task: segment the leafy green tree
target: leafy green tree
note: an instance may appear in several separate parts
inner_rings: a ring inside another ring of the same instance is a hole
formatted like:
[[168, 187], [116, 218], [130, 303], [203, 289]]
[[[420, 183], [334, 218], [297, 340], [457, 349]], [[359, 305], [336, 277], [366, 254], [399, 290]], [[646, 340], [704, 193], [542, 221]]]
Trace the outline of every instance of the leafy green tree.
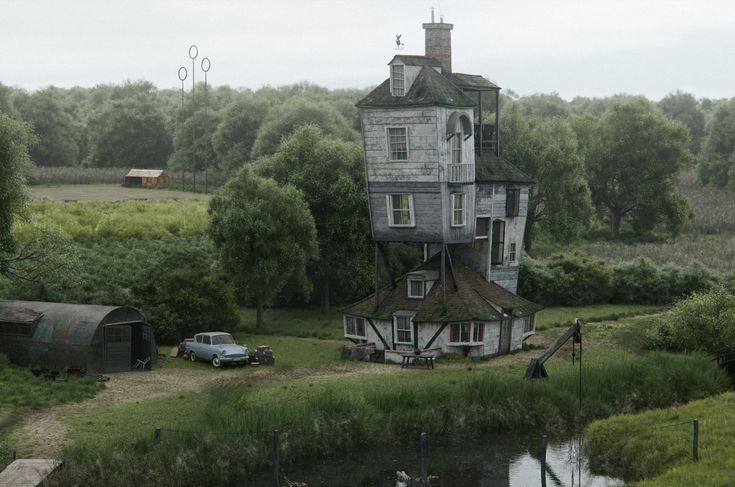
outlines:
[[12, 268], [16, 256], [17, 244], [12, 231], [14, 219], [21, 214], [27, 202], [26, 175], [31, 165], [28, 149], [35, 142], [28, 126], [11, 118], [6, 113], [0, 113], [0, 275], [6, 275], [12, 272]]
[[[192, 114], [191, 109], [185, 109], [184, 121], [176, 126], [173, 144], [174, 150], [169, 159], [168, 165], [172, 169], [193, 172], [200, 172], [206, 169], [219, 168], [219, 162], [212, 146], [212, 139], [221, 119], [219, 113], [212, 110], [205, 110], [201, 107], [197, 107], [196, 113]], [[194, 149], [196, 157], [191, 156]]]
[[13, 104], [13, 89], [1, 83], [0, 84], [0, 113], [4, 113], [14, 118], [18, 118], [19, 115]]
[[[34, 145], [30, 150], [31, 157], [36, 164], [42, 166], [68, 166], [77, 165], [80, 161], [79, 141], [80, 137], [80, 125], [76, 123], [72, 116], [63, 109], [63, 95], [60, 90], [52, 87], [34, 93], [26, 97], [16, 97], [16, 106], [23, 119], [31, 124], [38, 137], [38, 144]], [[17, 101], [22, 101], [19, 105]]]
[[310, 124], [317, 125], [325, 134], [335, 136], [344, 140], [351, 141], [359, 140], [357, 132], [351, 128], [351, 124], [334, 108], [328, 104], [315, 102], [308, 100], [298, 100], [275, 107], [271, 109], [259, 130], [252, 148], [251, 158], [255, 159], [260, 156], [274, 153], [282, 140], [303, 125]]
[[684, 125], [667, 117], [657, 110], [643, 97], [612, 105], [604, 114], [595, 128], [595, 135], [587, 158], [590, 190], [593, 202], [599, 210], [609, 212], [612, 238], [619, 238], [622, 219], [627, 216], [644, 224], [637, 227], [637, 231], [650, 231], [655, 224], [664, 222], [675, 228], [683, 222], [682, 212], [686, 213], [688, 206], [685, 200], [674, 193], [674, 183], [679, 172], [691, 159], [691, 154], [688, 150], [688, 130]]
[[570, 111], [569, 104], [555, 93], [549, 94], [535, 94], [523, 97], [517, 100], [517, 104], [521, 109], [524, 116], [528, 118], [538, 117], [547, 118], [566, 118], [570, 116]]
[[212, 144], [223, 171], [228, 174], [233, 173], [250, 161], [250, 154], [259, 129], [267, 113], [269, 106], [265, 101], [252, 96], [242, 97], [231, 104], [224, 112], [222, 120], [213, 136]]
[[697, 100], [692, 94], [677, 91], [668, 95], [658, 102], [658, 106], [667, 116], [684, 124], [689, 129], [690, 137], [690, 144], [689, 149], [694, 154], [699, 153], [702, 138], [704, 134], [705, 124], [705, 118], [704, 113], [701, 109]]
[[132, 287], [132, 294], [138, 305], [155, 328], [157, 338], [167, 343], [172, 343], [199, 332], [210, 331], [232, 331], [237, 323], [237, 312], [234, 288], [231, 280], [220, 270], [211, 268], [210, 255], [201, 249], [184, 249], [172, 253], [156, 264], [150, 271], [150, 278], [138, 280]]
[[171, 152], [172, 142], [172, 135], [169, 129], [169, 121], [155, 99], [149, 95], [135, 95], [106, 103], [104, 108], [90, 118], [89, 124], [91, 152], [90, 157], [92, 165], [99, 167], [122, 167], [161, 168], [165, 166]]
[[357, 144], [344, 142], [326, 135], [315, 125], [306, 125], [284, 140], [273, 156], [264, 158], [256, 162], [256, 169], [259, 174], [272, 178], [281, 184], [291, 184], [303, 192], [315, 221], [319, 248], [318, 257], [310, 267], [309, 274], [319, 293], [321, 311], [328, 312], [331, 296], [350, 298], [363, 289], [370, 280], [370, 237], [369, 218], [365, 193], [362, 151]]
[[719, 104], [715, 110], [712, 118], [707, 125], [706, 132], [698, 169], [700, 179], [704, 184], [723, 187], [728, 185], [735, 190], [735, 98], [728, 102]]
[[244, 167], [211, 199], [209, 210], [211, 218], [208, 232], [218, 251], [223, 268], [232, 276], [242, 295], [256, 302], [257, 328], [263, 327], [263, 311], [289, 281], [297, 280], [302, 283], [302, 291], [307, 297], [310, 289], [306, 273], [307, 264], [317, 251], [315, 223], [301, 192], [290, 185], [283, 186], [272, 180], [255, 175], [248, 167]]
[[576, 136], [569, 123], [565, 119], [557, 118], [522, 117], [520, 107], [514, 103], [503, 112], [503, 155], [535, 179], [535, 183], [530, 190], [524, 240], [525, 250], [530, 253], [532, 248], [536, 228], [541, 222], [548, 233], [558, 240], [568, 241], [576, 237], [589, 225], [592, 214], [592, 206], [583, 161], [578, 150]]

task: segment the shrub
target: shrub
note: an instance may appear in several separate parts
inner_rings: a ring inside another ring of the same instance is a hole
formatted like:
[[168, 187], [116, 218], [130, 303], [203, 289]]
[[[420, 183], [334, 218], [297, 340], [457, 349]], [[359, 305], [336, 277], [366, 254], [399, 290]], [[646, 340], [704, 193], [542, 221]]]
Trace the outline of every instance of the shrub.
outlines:
[[643, 303], [660, 304], [669, 302], [669, 295], [668, 284], [665, 280], [661, 269], [648, 258], [641, 258], [634, 261], [625, 262], [615, 265], [612, 270], [612, 278], [614, 291], [613, 302], [637, 304]]
[[646, 337], [646, 347], [651, 348], [685, 352], [699, 350], [712, 353], [723, 348], [735, 347], [735, 295], [723, 288], [718, 288], [707, 292], [696, 292], [689, 297], [677, 303], [666, 317], [660, 320], [656, 327]]

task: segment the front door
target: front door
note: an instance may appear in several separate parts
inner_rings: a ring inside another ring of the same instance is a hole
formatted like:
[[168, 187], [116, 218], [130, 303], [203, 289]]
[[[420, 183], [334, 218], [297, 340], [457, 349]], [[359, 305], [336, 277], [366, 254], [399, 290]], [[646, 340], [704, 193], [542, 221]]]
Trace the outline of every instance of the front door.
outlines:
[[104, 368], [105, 372], [127, 371], [131, 369], [131, 325], [117, 325], [115, 326], [109, 326], [105, 327], [105, 338], [104, 349], [105, 363]]
[[512, 315], [508, 315], [501, 321], [500, 344], [500, 354], [506, 354], [510, 352], [511, 341], [512, 325]]

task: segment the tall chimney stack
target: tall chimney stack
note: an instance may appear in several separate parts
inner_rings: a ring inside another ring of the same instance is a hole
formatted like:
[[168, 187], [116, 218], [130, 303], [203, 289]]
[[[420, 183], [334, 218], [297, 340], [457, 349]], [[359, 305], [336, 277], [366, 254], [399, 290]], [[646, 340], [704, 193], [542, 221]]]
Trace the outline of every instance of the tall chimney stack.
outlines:
[[434, 22], [434, 13], [432, 8], [432, 22], [422, 24], [425, 31], [425, 56], [433, 58], [437, 60], [441, 63], [442, 73], [447, 74], [452, 73], [451, 64], [451, 31], [453, 28], [453, 24], [443, 23], [443, 16], [441, 16], [439, 24]]

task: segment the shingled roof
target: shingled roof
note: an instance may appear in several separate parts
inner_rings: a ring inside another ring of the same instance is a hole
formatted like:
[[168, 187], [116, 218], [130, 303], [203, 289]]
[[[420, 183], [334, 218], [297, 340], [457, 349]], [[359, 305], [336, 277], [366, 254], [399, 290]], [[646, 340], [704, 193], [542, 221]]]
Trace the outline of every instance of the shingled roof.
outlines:
[[461, 73], [452, 73], [450, 76], [453, 83], [462, 89], [467, 90], [485, 91], [486, 90], [498, 90], [501, 88], [480, 75], [476, 75]]
[[523, 183], [530, 184], [534, 183], [534, 179], [505, 159], [492, 153], [484, 152], [481, 157], [475, 158], [475, 178], [477, 182], [500, 182]]
[[[407, 275], [402, 277], [395, 287], [388, 285], [380, 290], [380, 307], [375, 309], [375, 293], [344, 309], [345, 314], [360, 316], [390, 321], [396, 311], [415, 311], [413, 322], [497, 321], [501, 319], [500, 309], [512, 309], [514, 316], [527, 316], [539, 311], [542, 307], [516, 295], [496, 283], [486, 281], [483, 276], [467, 266], [458, 259], [454, 259], [454, 271], [457, 283], [456, 291], [449, 270], [446, 275], [447, 293], [447, 309], [444, 313], [441, 281], [437, 281], [424, 299], [410, 299], [407, 294]], [[440, 259], [438, 254], [415, 270], [439, 271]]]
[[441, 67], [441, 62], [433, 58], [428, 57], [424, 56], [414, 55], [397, 55], [387, 64], [391, 64], [395, 61], [401, 61], [404, 65], [422, 66]]
[[393, 96], [390, 91], [390, 79], [385, 81], [357, 103], [357, 107], [378, 108], [408, 107], [419, 106], [432, 106], [473, 107], [476, 103], [466, 95], [446, 77], [439, 73], [431, 67], [424, 66], [409, 90], [405, 96]]

